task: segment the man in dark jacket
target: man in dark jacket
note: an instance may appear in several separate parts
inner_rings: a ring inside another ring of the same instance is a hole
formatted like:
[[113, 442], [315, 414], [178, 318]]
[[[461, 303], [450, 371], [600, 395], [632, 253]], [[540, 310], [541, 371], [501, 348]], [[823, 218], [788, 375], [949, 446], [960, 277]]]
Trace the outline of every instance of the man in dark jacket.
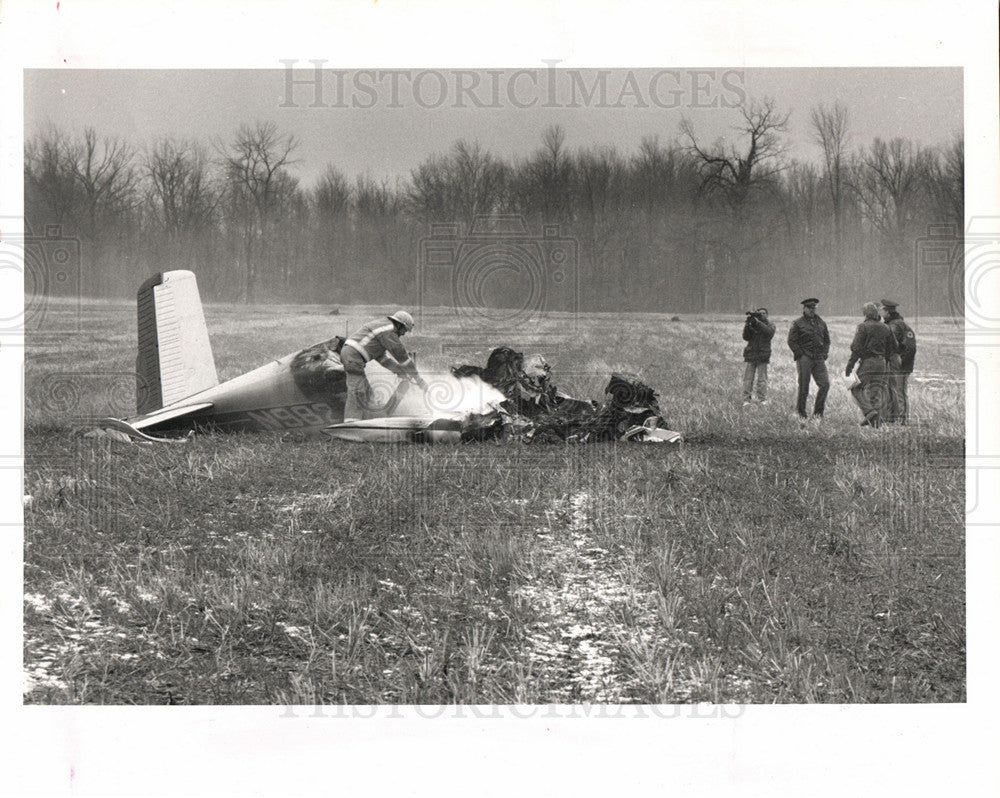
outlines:
[[811, 378], [815, 380], [817, 389], [813, 411], [813, 417], [816, 422], [821, 420], [824, 412], [826, 399], [829, 389], [829, 379], [825, 363], [830, 350], [830, 336], [825, 322], [817, 315], [816, 310], [819, 300], [814, 297], [802, 301], [803, 313], [791, 326], [788, 336], [788, 343], [797, 365], [798, 380], [797, 412], [803, 423], [807, 417], [806, 408]]
[[771, 354], [771, 340], [775, 333], [775, 325], [768, 320], [768, 310], [762, 307], [748, 313], [742, 334], [743, 340], [748, 342], [743, 352], [743, 357], [746, 364], [743, 380], [743, 407], [750, 406], [755, 378], [757, 397], [761, 404], [767, 404], [768, 365]]
[[864, 416], [863, 426], [879, 427], [890, 411], [888, 361], [897, 351], [896, 342], [891, 330], [880, 321], [878, 306], [869, 301], [862, 308], [864, 321], [858, 325], [851, 346], [851, 355], [845, 370], [845, 376], [850, 376], [857, 363], [857, 381], [851, 388], [851, 392]]
[[906, 324], [898, 310], [898, 303], [891, 300], [881, 299], [881, 310], [885, 323], [892, 332], [897, 346], [897, 352], [889, 360], [890, 372], [889, 379], [890, 405], [888, 409], [888, 421], [906, 424], [908, 415], [907, 379], [914, 369], [916, 346], [916, 339], [913, 330]]

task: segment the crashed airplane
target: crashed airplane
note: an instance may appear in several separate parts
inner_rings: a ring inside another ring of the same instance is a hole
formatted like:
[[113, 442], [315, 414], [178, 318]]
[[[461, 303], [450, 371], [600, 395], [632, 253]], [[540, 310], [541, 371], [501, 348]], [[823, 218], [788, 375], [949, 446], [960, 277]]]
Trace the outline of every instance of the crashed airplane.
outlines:
[[226, 382], [219, 383], [195, 276], [191, 271], [167, 271], [142, 284], [137, 295], [138, 351], [136, 363], [137, 416], [126, 419], [105, 418], [99, 425], [106, 434], [128, 441], [185, 442], [196, 431], [260, 432], [282, 430], [351, 441], [453, 443], [498, 438], [538, 441], [586, 442], [611, 439], [678, 442], [681, 434], [666, 429], [654, 392], [633, 376], [612, 374], [603, 404], [567, 396], [552, 385], [548, 365], [538, 355], [525, 361], [521, 354], [503, 346], [493, 350], [485, 367], [464, 364], [433, 380], [425, 396], [410, 390], [410, 383], [402, 380], [382, 407], [365, 420], [344, 422], [346, 381], [339, 353], [345, 339], [337, 337], [300, 350]]

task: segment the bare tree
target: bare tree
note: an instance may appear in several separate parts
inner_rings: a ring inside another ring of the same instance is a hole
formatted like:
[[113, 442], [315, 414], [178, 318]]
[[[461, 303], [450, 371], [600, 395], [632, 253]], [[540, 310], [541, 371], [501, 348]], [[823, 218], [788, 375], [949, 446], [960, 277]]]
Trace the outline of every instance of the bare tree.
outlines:
[[79, 193], [75, 173], [75, 155], [73, 146], [63, 133], [54, 127], [50, 128], [25, 142], [25, 200], [28, 219], [34, 222], [40, 234], [48, 224], [68, 225], [72, 222], [74, 212], [79, 209]]
[[139, 203], [138, 176], [132, 147], [121, 139], [107, 138], [99, 139], [94, 128], [86, 128], [82, 139], [70, 144], [68, 157], [75, 184], [77, 234], [86, 241], [81, 251], [86, 289], [100, 294], [113, 290], [114, 286], [129, 282], [137, 276], [134, 272], [137, 261], [128, 257], [129, 240], [134, 231], [135, 211]]
[[613, 297], [618, 301], [632, 289], [629, 271], [617, 256], [621, 255], [621, 238], [619, 233], [628, 221], [623, 210], [626, 164], [612, 147], [579, 152], [574, 159], [571, 199], [575, 207], [576, 227], [584, 245], [584, 268], [591, 271], [584, 274], [585, 284], [594, 286], [605, 298]]
[[448, 185], [447, 169], [443, 159], [439, 157], [431, 157], [412, 170], [407, 197], [407, 204], [414, 216], [424, 225], [436, 220], [444, 220], [450, 216], [450, 204]]
[[387, 288], [391, 291], [398, 290], [401, 281], [400, 268], [405, 245], [401, 240], [405, 234], [403, 222], [403, 192], [385, 180], [377, 180], [369, 175], [358, 175], [353, 190], [354, 203], [353, 256], [350, 262], [345, 264], [339, 285], [346, 295], [371, 297], [384, 296]]
[[641, 140], [639, 150], [632, 160], [632, 179], [635, 184], [642, 206], [650, 211], [658, 206], [664, 205], [672, 199], [678, 170], [677, 150], [662, 147], [656, 136], [647, 136]]
[[331, 164], [327, 168], [312, 191], [311, 200], [315, 212], [313, 218], [316, 226], [311, 237], [314, 247], [313, 259], [315, 264], [314, 275], [317, 290], [330, 289], [345, 274], [345, 260], [349, 260], [353, 240], [350, 217], [354, 192], [350, 184], [343, 174]]
[[190, 141], [179, 141], [167, 138], [159, 141], [146, 153], [143, 163], [143, 170], [149, 186], [149, 196], [153, 216], [171, 238], [177, 239], [184, 231], [202, 227], [210, 220], [217, 202], [211, 187], [205, 151], [198, 143]]
[[398, 201], [388, 182], [384, 180], [380, 181], [376, 180], [369, 175], [358, 175], [354, 188], [355, 206], [359, 220], [365, 219], [380, 221], [394, 214], [398, 208]]
[[739, 109], [743, 122], [734, 126], [734, 130], [748, 137], [745, 146], [739, 149], [734, 145], [728, 148], [720, 143], [709, 149], [703, 148], [696, 140], [690, 120], [684, 119], [681, 123], [681, 133], [689, 140], [689, 149], [696, 154], [701, 163], [702, 188], [710, 193], [719, 192], [733, 209], [743, 208], [754, 189], [773, 184], [773, 180], [784, 167], [782, 158], [784, 146], [778, 134], [786, 131], [790, 113], [782, 114], [778, 112], [773, 99], [766, 98]]
[[477, 216], [493, 213], [499, 210], [504, 201], [509, 180], [508, 167], [488, 153], [484, 152], [479, 144], [460, 140], [454, 143], [448, 155], [429, 158], [412, 171], [407, 194], [408, 203], [414, 215], [424, 223], [435, 220], [464, 222], [468, 229]]
[[964, 140], [958, 136], [948, 146], [936, 151], [926, 161], [927, 170], [924, 179], [927, 192], [934, 206], [936, 220], [952, 225], [959, 234], [964, 227]]
[[[734, 293], [738, 302], [745, 304], [750, 301], [751, 279], [754, 268], [751, 251], [763, 237], [753, 235], [750, 217], [753, 204], [749, 201], [764, 190], [774, 190], [777, 186], [776, 178], [786, 165], [783, 157], [785, 148], [780, 135], [787, 130], [790, 113], [780, 114], [773, 99], [765, 98], [740, 108], [741, 121], [733, 129], [746, 138], [742, 147], [734, 145], [727, 147], [721, 141], [708, 149], [698, 143], [689, 119], [682, 120], [680, 130], [688, 142], [688, 150], [697, 160], [701, 177], [700, 190], [708, 199], [721, 198], [730, 213], [731, 231], [724, 245], [725, 255], [721, 276], [730, 295]], [[736, 290], [731, 290], [734, 281]]]
[[810, 118], [813, 128], [813, 138], [821, 147], [823, 151], [826, 181], [833, 211], [834, 229], [834, 249], [835, 271], [839, 276], [843, 272], [843, 223], [844, 189], [846, 174], [846, 146], [848, 134], [848, 111], [845, 105], [836, 102], [831, 109], [821, 104], [812, 109]]
[[877, 137], [869, 149], [862, 152], [852, 171], [851, 186], [863, 206], [866, 217], [872, 225], [883, 232], [901, 250], [905, 250], [905, 235], [913, 213], [921, 178], [922, 162], [926, 155], [914, 147], [910, 141], [897, 137], [888, 142]]
[[258, 122], [251, 126], [242, 124], [228, 147], [220, 147], [223, 166], [235, 209], [242, 216], [244, 301], [252, 304], [255, 300], [260, 265], [258, 258], [268, 222], [282, 195], [278, 190], [281, 176], [292, 162], [291, 155], [299, 144], [293, 136], [281, 137], [275, 122]]
[[620, 192], [624, 169], [621, 159], [612, 148], [601, 148], [596, 150], [580, 152], [575, 160], [575, 171], [577, 175], [574, 195], [578, 198], [583, 214], [592, 224], [604, 222], [615, 209], [615, 201]]
[[[472, 222], [476, 215], [497, 212], [528, 214], [533, 231], [540, 220], [563, 224], [563, 233], [577, 239], [583, 306], [627, 309], [734, 308], [736, 302], [792, 303], [808, 285], [823, 293], [839, 312], [855, 305], [857, 296], [881, 289], [905, 292], [903, 257], [911, 261], [915, 242], [933, 224], [963, 224], [964, 151], [961, 138], [940, 148], [922, 149], [905, 140], [877, 141], [851, 154], [847, 149], [847, 112], [841, 105], [815, 107], [807, 126], [823, 156], [814, 166], [784, 157], [783, 136], [789, 117], [767, 99], [734, 112], [734, 133], [710, 146], [685, 121], [678, 140], [664, 145], [650, 136], [628, 154], [600, 148], [570, 152], [565, 143], [572, 131], [549, 127], [532, 153], [516, 160], [497, 158], [472, 141], [458, 141], [417, 165], [405, 183], [364, 177], [349, 181], [332, 166], [305, 190], [289, 169], [297, 142], [266, 122], [240, 127], [212, 160], [196, 141], [168, 139], [157, 140], [137, 159], [128, 144], [89, 130], [75, 137], [53, 127], [26, 140], [24, 183], [27, 229], [44, 234], [46, 225], [62, 223], [64, 234], [81, 237], [86, 291], [119, 296], [134, 289], [139, 268], [196, 267], [206, 298], [238, 300], [333, 298], [341, 302], [413, 298], [415, 261], [428, 221]], [[946, 270], [927, 269], [920, 277], [921, 307], [950, 308]], [[833, 267], [835, 259], [843, 269], [859, 264], [848, 280]]]
[[341, 218], [349, 211], [352, 195], [352, 188], [344, 176], [334, 165], [329, 165], [318, 181], [312, 193], [313, 201], [321, 219], [326, 220]]
[[455, 217], [460, 218], [470, 225], [477, 216], [497, 212], [506, 183], [506, 170], [503, 164], [487, 152], [482, 150], [478, 142], [471, 144], [464, 141], [459, 141], [453, 144], [451, 162], [451, 180], [454, 192], [454, 205], [457, 212]]
[[191, 268], [196, 270], [203, 288], [213, 292], [227, 279], [222, 268], [226, 260], [220, 256], [220, 238], [217, 234], [218, 212], [220, 192], [210, 171], [206, 150], [197, 142], [166, 137], [154, 142], [143, 155], [141, 170], [145, 188], [145, 201], [143, 207], [144, 251], [154, 268]]
[[530, 209], [539, 211], [544, 222], [566, 221], [568, 202], [568, 194], [572, 173], [572, 161], [564, 146], [565, 132], [561, 126], [555, 125], [547, 128], [543, 134], [542, 146], [526, 164], [526, 182], [525, 191]]
[[[813, 265], [824, 263], [821, 240], [818, 234], [821, 227], [822, 184], [815, 167], [810, 163], [793, 163], [784, 176], [782, 198], [787, 246], [793, 263]], [[835, 279], [824, 285], [825, 280], [818, 280], [819, 274], [815, 276], [816, 288], [811, 290], [823, 290], [829, 292], [836, 283]]]
[[136, 199], [137, 174], [133, 164], [134, 152], [130, 146], [118, 139], [104, 139], [99, 143], [94, 128], [87, 128], [84, 132], [83, 142], [74, 148], [73, 167], [77, 183], [84, 195], [86, 212], [85, 218], [86, 232], [94, 243], [102, 238], [104, 231], [100, 227], [101, 223], [109, 221], [114, 214], [131, 209]]

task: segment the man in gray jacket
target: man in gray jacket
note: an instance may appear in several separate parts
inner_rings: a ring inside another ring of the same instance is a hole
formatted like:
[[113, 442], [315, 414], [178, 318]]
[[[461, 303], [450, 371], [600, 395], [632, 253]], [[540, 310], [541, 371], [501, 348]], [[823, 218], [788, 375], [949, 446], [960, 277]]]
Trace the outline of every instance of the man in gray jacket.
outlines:
[[788, 336], [788, 344], [794, 357], [798, 372], [797, 414], [803, 422], [807, 419], [806, 409], [811, 379], [816, 380], [817, 390], [813, 411], [813, 419], [818, 422], [822, 419], [830, 384], [825, 362], [828, 356], [830, 347], [830, 338], [826, 323], [817, 315], [816, 310], [819, 300], [813, 297], [802, 301], [803, 313], [791, 326]]
[[882, 422], [888, 420], [890, 404], [889, 379], [889, 361], [897, 353], [897, 345], [892, 330], [880, 321], [878, 305], [868, 301], [861, 309], [865, 319], [857, 328], [851, 347], [851, 355], [845, 370], [845, 376], [850, 376], [857, 363], [857, 382], [850, 390], [864, 417], [863, 426], [880, 427]]

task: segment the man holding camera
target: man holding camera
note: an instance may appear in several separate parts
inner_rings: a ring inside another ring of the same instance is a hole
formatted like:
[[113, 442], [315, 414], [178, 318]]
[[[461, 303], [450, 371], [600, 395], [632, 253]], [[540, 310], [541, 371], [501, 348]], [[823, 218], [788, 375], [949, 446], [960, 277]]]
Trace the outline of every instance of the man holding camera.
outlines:
[[771, 354], [771, 340], [775, 333], [775, 325], [768, 320], [768, 310], [762, 307], [752, 311], [747, 311], [742, 335], [743, 339], [748, 342], [743, 352], [743, 358], [746, 363], [743, 380], [743, 407], [751, 406], [755, 379], [757, 398], [762, 405], [767, 404], [768, 365]]
[[830, 347], [830, 337], [826, 323], [816, 314], [816, 308], [819, 302], [818, 298], [810, 298], [802, 301], [803, 315], [796, 320], [790, 328], [787, 341], [794, 357], [798, 373], [797, 413], [802, 423], [807, 419], [806, 408], [811, 379], [816, 380], [817, 390], [813, 411], [813, 419], [817, 422], [821, 421], [830, 384], [825, 362], [828, 356]]

